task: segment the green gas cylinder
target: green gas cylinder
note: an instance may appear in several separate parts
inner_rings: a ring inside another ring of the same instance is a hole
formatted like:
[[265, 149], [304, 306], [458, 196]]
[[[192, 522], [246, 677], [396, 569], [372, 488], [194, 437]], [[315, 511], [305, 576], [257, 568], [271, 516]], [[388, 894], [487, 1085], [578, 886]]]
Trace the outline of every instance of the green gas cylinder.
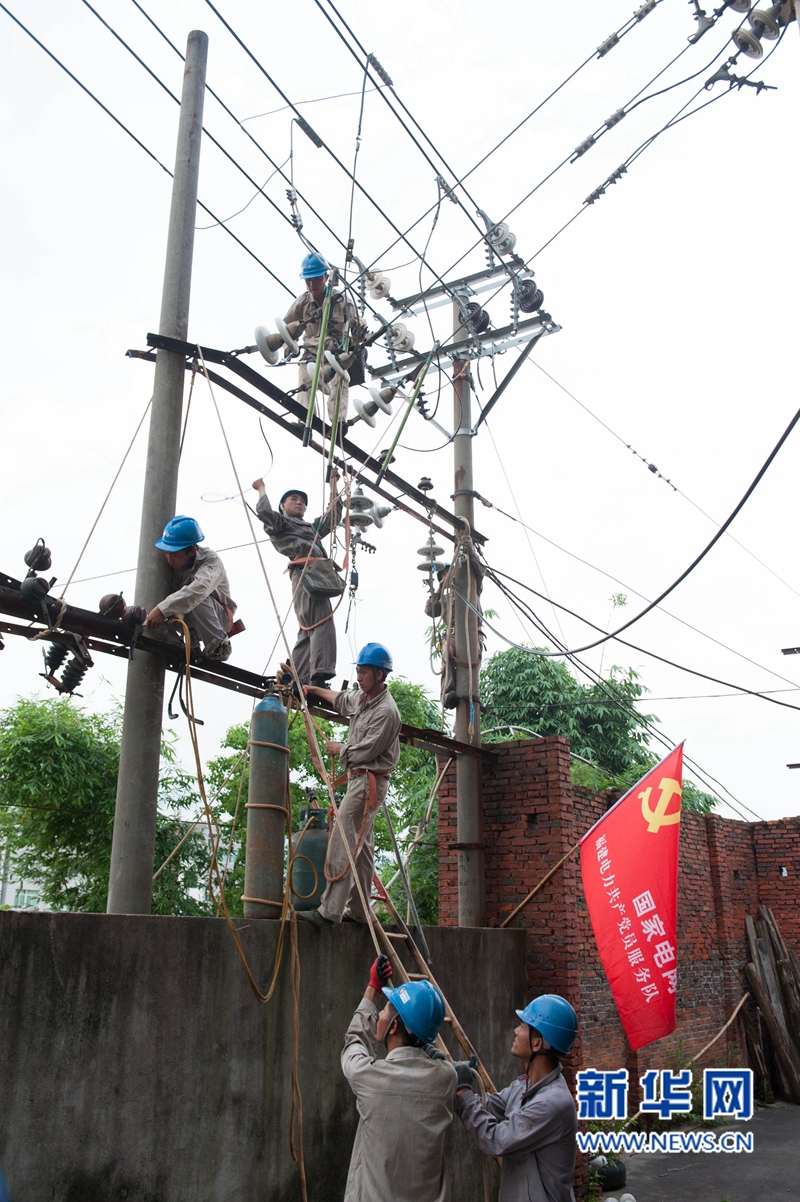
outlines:
[[[326, 811], [309, 806], [303, 806], [300, 810], [299, 832], [293, 836], [293, 847], [295, 854], [291, 878], [292, 900], [295, 910], [302, 911], [317, 908], [327, 884], [324, 873], [328, 841], [328, 824]], [[301, 839], [300, 834], [309, 823]]]

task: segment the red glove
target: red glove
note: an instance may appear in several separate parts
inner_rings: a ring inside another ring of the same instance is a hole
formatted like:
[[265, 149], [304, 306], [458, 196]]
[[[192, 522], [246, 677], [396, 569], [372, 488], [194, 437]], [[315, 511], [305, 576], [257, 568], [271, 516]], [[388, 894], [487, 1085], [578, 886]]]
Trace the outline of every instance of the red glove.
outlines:
[[388, 984], [391, 980], [393, 971], [390, 960], [385, 954], [381, 954], [374, 962], [371, 967], [369, 982], [369, 986], [380, 992], [384, 986]]

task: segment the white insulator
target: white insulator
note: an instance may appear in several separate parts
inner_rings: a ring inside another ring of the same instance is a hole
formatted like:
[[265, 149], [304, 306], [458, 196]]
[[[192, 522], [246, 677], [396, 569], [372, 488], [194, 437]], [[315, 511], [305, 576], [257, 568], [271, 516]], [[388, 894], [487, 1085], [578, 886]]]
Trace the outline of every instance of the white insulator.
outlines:
[[367, 498], [364, 494], [361, 486], [357, 486], [350, 499], [350, 506], [351, 512], [364, 512], [370, 510], [373, 504], [371, 498]]
[[357, 512], [351, 514], [349, 521], [351, 526], [357, 528], [361, 532], [373, 524], [373, 518], [371, 514], [367, 512]]
[[389, 331], [392, 345], [396, 350], [403, 341], [408, 337], [408, 328], [404, 322], [400, 321], [391, 324]]
[[516, 235], [511, 232], [507, 222], [502, 222], [492, 228], [488, 235], [488, 240], [498, 254], [508, 254], [512, 252], [516, 244]]
[[273, 334], [264, 326], [258, 326], [255, 330], [254, 335], [256, 344], [260, 353], [267, 363], [273, 365], [277, 362], [278, 358], [277, 351], [270, 344], [270, 338], [274, 339], [278, 337], [278, 346], [283, 341], [280, 337]]
[[360, 419], [372, 428], [376, 427], [377, 423], [374, 415], [375, 409], [370, 402], [365, 402], [358, 396], [353, 396], [353, 405]]
[[300, 349], [297, 343], [290, 332], [288, 327], [282, 318], [276, 317], [275, 322], [277, 330], [286, 346], [288, 347], [292, 354], [298, 354]]
[[[373, 299], [382, 299], [386, 297], [390, 294], [391, 284], [390, 278], [382, 273], [368, 273], [367, 277], [368, 289]], [[370, 282], [370, 276], [374, 276], [374, 282]]]
[[325, 351], [325, 358], [328, 363], [335, 373], [341, 377], [345, 384], [349, 385], [350, 381], [349, 373], [346, 370], [339, 362], [335, 356], [331, 351]]
[[374, 385], [369, 387], [368, 391], [374, 405], [383, 412], [388, 415], [392, 415], [392, 409], [391, 402], [398, 391], [396, 387], [388, 387], [380, 390]]
[[436, 572], [442, 565], [435, 560], [423, 562], [417, 565], [417, 569], [423, 572]]
[[444, 554], [444, 548], [437, 546], [431, 538], [426, 545], [418, 549], [417, 554], [423, 558], [431, 561], [439, 556]]
[[374, 523], [378, 528], [382, 528], [386, 517], [392, 512], [392, 506], [373, 506], [372, 513]]

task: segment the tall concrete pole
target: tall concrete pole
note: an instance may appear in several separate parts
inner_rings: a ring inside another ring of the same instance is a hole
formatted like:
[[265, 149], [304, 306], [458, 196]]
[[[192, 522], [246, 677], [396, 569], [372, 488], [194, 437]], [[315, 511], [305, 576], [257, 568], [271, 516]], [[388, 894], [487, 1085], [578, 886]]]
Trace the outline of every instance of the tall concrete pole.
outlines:
[[[164, 686], [164, 662], [139, 651], [128, 670], [107, 905], [107, 913], [149, 913], [151, 908]], [[191, 31], [187, 45], [159, 327], [159, 333], [185, 341], [187, 335], [208, 41], [206, 33]], [[154, 547], [167, 521], [175, 515], [179, 459], [180, 434], [185, 372], [182, 356], [159, 349], [155, 370], [139, 544], [135, 601], [149, 610], [171, 591], [170, 574], [163, 554]]]
[[[481, 760], [475, 756], [459, 755], [456, 760], [457, 782], [458, 913], [459, 926], [485, 926], [485, 888], [481, 783]], [[465, 537], [454, 568], [453, 581], [457, 593], [475, 605], [477, 596], [474, 572], [470, 567], [471, 539], [474, 517], [472, 450], [471, 392], [468, 373], [469, 360], [456, 360], [454, 367], [454, 514], [464, 520]], [[457, 703], [455, 719], [455, 736], [460, 742], [481, 744], [479, 692], [480, 651], [477, 614], [456, 596], [454, 606], [455, 671]], [[460, 306], [453, 302], [453, 334], [463, 332]]]

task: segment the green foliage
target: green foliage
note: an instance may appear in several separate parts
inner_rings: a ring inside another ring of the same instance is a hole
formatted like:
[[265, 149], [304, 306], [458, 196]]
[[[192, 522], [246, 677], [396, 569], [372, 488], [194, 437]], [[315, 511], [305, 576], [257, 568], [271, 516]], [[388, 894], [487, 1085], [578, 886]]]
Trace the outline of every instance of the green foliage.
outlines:
[[[106, 907], [121, 729], [121, 713], [89, 714], [68, 698], [20, 701], [0, 713], [0, 834], [10, 853], [12, 872], [39, 888], [42, 901], [56, 909], [102, 912]], [[201, 835], [192, 835], [155, 882], [152, 912], [163, 914], [198, 914], [208, 912], [208, 903], [192, 897], [192, 891], [203, 890], [208, 855]], [[163, 745], [159, 798], [160, 811], [157, 822], [155, 864], [160, 866], [186, 829], [177, 816], [183, 807], [197, 803], [194, 779], [177, 767], [171, 745]]]
[[[487, 707], [483, 725], [488, 730], [508, 723], [526, 727], [541, 735], [558, 735], [568, 738], [574, 752], [597, 763], [614, 775], [622, 773], [631, 766], [646, 764], [648, 738], [644, 720], [653, 721], [652, 716], [628, 712], [614, 702], [613, 697], [619, 698], [630, 708], [646, 692], [635, 671], [612, 668], [602, 687], [598, 684], [581, 685], [562, 663], [515, 648], [496, 653], [488, 659], [481, 673], [481, 695]], [[501, 729], [498, 738], [514, 737]]]

